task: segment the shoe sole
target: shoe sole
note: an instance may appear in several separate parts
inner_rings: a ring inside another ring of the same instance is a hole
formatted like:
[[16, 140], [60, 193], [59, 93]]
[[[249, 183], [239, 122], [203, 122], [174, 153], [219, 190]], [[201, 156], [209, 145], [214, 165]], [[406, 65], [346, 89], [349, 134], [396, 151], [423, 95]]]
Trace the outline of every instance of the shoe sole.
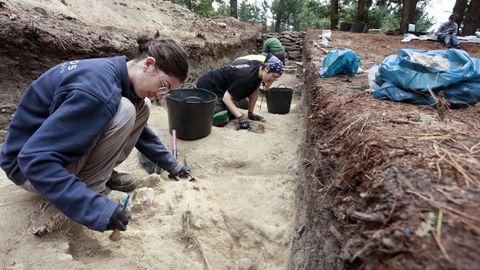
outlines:
[[109, 184], [107, 184], [110, 189], [124, 192], [128, 192], [133, 191], [136, 187], [137, 183], [135, 182], [133, 182], [127, 185], [119, 186], [117, 186]]

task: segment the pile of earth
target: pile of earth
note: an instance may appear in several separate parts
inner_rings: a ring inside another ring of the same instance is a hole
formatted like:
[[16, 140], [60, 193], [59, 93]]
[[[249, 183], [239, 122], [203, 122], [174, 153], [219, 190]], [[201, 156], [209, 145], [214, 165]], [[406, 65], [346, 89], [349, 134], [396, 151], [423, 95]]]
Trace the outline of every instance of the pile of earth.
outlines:
[[[303, 175], [298, 196], [298, 225], [294, 239], [292, 265], [293, 269], [472, 269], [479, 268], [480, 226], [480, 104], [459, 110], [451, 110], [444, 107], [434, 108], [374, 99], [366, 90], [369, 88], [367, 72], [359, 73], [351, 82], [341, 76], [323, 79], [318, 74], [325, 52], [312, 44], [319, 43], [320, 31], [309, 31], [303, 55], [307, 58], [306, 97], [304, 106], [308, 107], [306, 127], [307, 132], [303, 155]], [[431, 50], [444, 48], [441, 43], [428, 41], [413, 41], [407, 44], [400, 42], [401, 38], [376, 34], [358, 34], [342, 32], [333, 32], [331, 45], [335, 48], [351, 48], [361, 57], [363, 70], [367, 70], [374, 65], [381, 63], [386, 56], [396, 54], [400, 48], [407, 47]], [[475, 57], [480, 57], [480, 47], [476, 44], [462, 44], [462, 48]]]

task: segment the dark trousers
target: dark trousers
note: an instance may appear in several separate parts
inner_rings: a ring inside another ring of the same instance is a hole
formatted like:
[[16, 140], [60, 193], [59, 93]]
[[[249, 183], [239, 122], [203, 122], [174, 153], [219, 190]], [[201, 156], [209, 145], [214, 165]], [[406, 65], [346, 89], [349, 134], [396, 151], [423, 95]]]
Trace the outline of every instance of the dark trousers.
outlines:
[[456, 36], [452, 35], [438, 35], [438, 39], [448, 45], [449, 43], [453, 43], [456, 46], [460, 45], [460, 42]]

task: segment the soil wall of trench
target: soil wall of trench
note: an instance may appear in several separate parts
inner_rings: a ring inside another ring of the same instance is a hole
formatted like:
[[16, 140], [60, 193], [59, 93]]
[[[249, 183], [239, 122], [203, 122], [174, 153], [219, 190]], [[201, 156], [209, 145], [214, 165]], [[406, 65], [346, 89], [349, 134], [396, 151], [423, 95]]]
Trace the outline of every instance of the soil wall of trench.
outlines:
[[[478, 128], [478, 105], [459, 110], [452, 110], [442, 117], [439, 110], [415, 105], [373, 99], [370, 93], [361, 90], [368, 89], [367, 73], [358, 74], [350, 81], [343, 76], [320, 78], [321, 59], [326, 55], [312, 44], [318, 37], [321, 31], [308, 31], [304, 42], [303, 55], [305, 62], [305, 84], [303, 104], [305, 135], [301, 157], [297, 198], [297, 226], [293, 238], [290, 269], [477, 269], [480, 264], [478, 259], [479, 237], [479, 189], [472, 186], [464, 175], [472, 175], [471, 180], [478, 176], [478, 152], [472, 151], [479, 145]], [[334, 31], [333, 47], [351, 47], [362, 58], [362, 68], [367, 68], [405, 45], [391, 37], [380, 35], [356, 34]], [[442, 44], [417, 42], [408, 46], [421, 49], [438, 49]], [[371, 44], [379, 44], [375, 54], [371, 53]], [[477, 54], [476, 47], [472, 46], [470, 53]], [[371, 39], [367, 46], [363, 44], [364, 39]], [[449, 156], [451, 160], [445, 162], [445, 156]]]

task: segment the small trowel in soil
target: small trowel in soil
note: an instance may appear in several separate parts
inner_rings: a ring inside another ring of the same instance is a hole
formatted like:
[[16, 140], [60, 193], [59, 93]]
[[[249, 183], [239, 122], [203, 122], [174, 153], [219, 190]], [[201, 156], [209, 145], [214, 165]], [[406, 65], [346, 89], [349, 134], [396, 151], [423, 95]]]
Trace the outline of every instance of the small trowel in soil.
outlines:
[[189, 178], [188, 181], [194, 181], [196, 180], [194, 176], [191, 174], [190, 169], [187, 163], [186, 157], [185, 156], [184, 163], [185, 167], [187, 167], [187, 173]]
[[[113, 241], [116, 242], [120, 240], [120, 235], [121, 231], [119, 229], [115, 229], [111, 234], [109, 238]], [[130, 197], [130, 195], [127, 195], [123, 203], [123, 211], [125, 211], [128, 205]]]
[[[184, 166], [187, 167], [187, 175], [180, 178], [178, 175], [173, 175], [169, 174], [169, 178], [176, 179], [174, 180], [178, 181], [182, 178], [188, 178], [188, 181], [194, 181], [195, 179], [190, 172], [190, 169], [187, 164], [186, 157], [184, 160]], [[172, 131], [172, 153], [174, 156], [176, 160], [177, 158], [177, 153], [178, 155], [177, 148], [177, 142], [176, 131], [174, 128]]]

